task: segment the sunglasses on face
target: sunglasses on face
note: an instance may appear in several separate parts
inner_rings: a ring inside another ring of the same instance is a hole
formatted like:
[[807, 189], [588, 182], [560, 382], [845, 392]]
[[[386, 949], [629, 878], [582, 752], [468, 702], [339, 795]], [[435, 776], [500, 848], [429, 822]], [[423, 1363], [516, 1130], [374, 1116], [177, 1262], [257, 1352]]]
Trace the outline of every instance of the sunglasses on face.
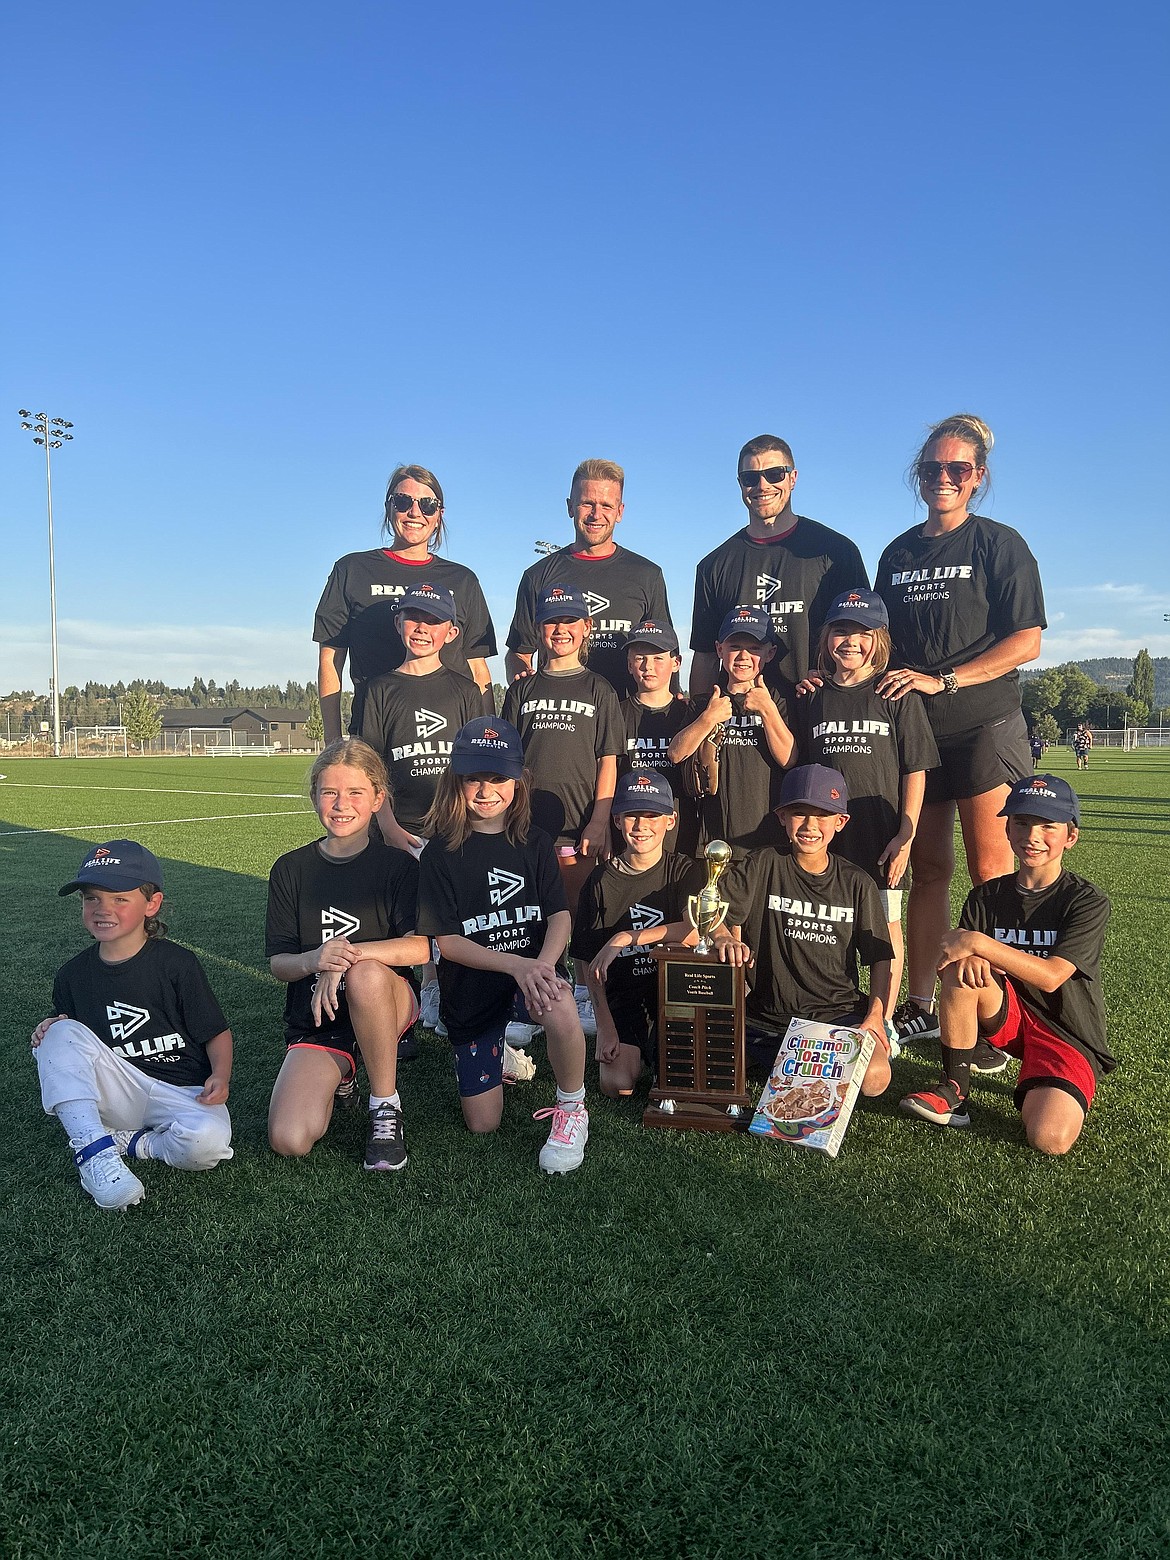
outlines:
[[741, 486], [747, 489], [753, 489], [759, 486], [761, 480], [765, 480], [772, 485], [777, 485], [786, 477], [792, 474], [794, 467], [782, 465], [756, 470], [738, 472], [738, 480]]
[[432, 517], [441, 507], [439, 501], [433, 497], [416, 498], [404, 493], [397, 493], [391, 496], [390, 503], [395, 512], [402, 514], [408, 514], [416, 503], [423, 517]]
[[936, 482], [944, 472], [951, 483], [961, 487], [971, 476], [975, 469], [973, 463], [965, 461], [954, 461], [944, 462], [925, 460], [918, 462], [917, 471], [920, 482]]

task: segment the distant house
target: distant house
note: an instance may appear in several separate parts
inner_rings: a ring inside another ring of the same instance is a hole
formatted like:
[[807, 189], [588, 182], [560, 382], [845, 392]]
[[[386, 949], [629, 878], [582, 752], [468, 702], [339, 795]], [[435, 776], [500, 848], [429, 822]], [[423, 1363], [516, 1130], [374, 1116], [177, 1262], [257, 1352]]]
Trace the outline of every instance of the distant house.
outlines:
[[161, 729], [165, 746], [183, 746], [183, 734], [190, 730], [202, 731], [222, 727], [230, 730], [232, 745], [267, 745], [286, 751], [307, 751], [311, 745], [304, 732], [310, 715], [307, 710], [278, 707], [236, 707], [216, 706], [209, 708], [171, 708], [160, 711]]

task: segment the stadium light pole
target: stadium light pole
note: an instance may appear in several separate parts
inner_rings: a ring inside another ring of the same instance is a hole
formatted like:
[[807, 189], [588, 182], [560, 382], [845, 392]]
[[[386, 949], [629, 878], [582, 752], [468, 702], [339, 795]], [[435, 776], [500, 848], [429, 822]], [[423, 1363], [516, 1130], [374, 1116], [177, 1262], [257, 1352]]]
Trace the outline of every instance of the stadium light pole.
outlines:
[[51, 634], [53, 733], [53, 757], [60, 757], [60, 706], [53, 522], [51, 484], [51, 450], [62, 448], [63, 442], [73, 440], [72, 423], [59, 417], [49, 418], [45, 411], [34, 415], [22, 408], [19, 413], [22, 428], [32, 432], [34, 443], [44, 448], [46, 465]]
[[549, 556], [561, 550], [559, 545], [551, 542], [537, 540], [534, 544], [534, 551], [543, 556]]

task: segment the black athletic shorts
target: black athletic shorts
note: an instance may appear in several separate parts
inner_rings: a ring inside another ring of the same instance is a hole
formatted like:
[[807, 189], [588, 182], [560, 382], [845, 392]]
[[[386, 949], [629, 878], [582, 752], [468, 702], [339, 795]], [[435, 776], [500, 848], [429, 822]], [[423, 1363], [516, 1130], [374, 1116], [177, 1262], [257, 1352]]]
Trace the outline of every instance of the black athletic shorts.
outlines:
[[940, 765], [926, 773], [925, 803], [953, 801], [979, 796], [1032, 774], [1033, 768], [1026, 722], [1020, 710], [1007, 716], [969, 731], [938, 739]]
[[658, 1040], [656, 1016], [656, 992], [654, 997], [643, 1001], [633, 994], [625, 1000], [610, 1003], [610, 1010], [619, 1039], [622, 1044], [638, 1047], [645, 1063], [654, 1075], [658, 1071]]

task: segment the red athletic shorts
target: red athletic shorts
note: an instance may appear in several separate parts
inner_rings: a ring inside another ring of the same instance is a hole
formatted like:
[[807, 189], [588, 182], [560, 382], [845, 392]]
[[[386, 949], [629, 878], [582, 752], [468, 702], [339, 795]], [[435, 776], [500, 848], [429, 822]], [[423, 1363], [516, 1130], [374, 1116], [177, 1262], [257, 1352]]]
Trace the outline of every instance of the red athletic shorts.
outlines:
[[1004, 1001], [989, 1030], [980, 1025], [981, 1032], [992, 1045], [1021, 1060], [1020, 1073], [1014, 1095], [1015, 1106], [1019, 1109], [1027, 1092], [1034, 1087], [1052, 1087], [1063, 1090], [1076, 1100], [1087, 1114], [1095, 1094], [1096, 1079], [1092, 1066], [1083, 1054], [1057, 1035], [1021, 1004], [1011, 980], [1004, 982]]

